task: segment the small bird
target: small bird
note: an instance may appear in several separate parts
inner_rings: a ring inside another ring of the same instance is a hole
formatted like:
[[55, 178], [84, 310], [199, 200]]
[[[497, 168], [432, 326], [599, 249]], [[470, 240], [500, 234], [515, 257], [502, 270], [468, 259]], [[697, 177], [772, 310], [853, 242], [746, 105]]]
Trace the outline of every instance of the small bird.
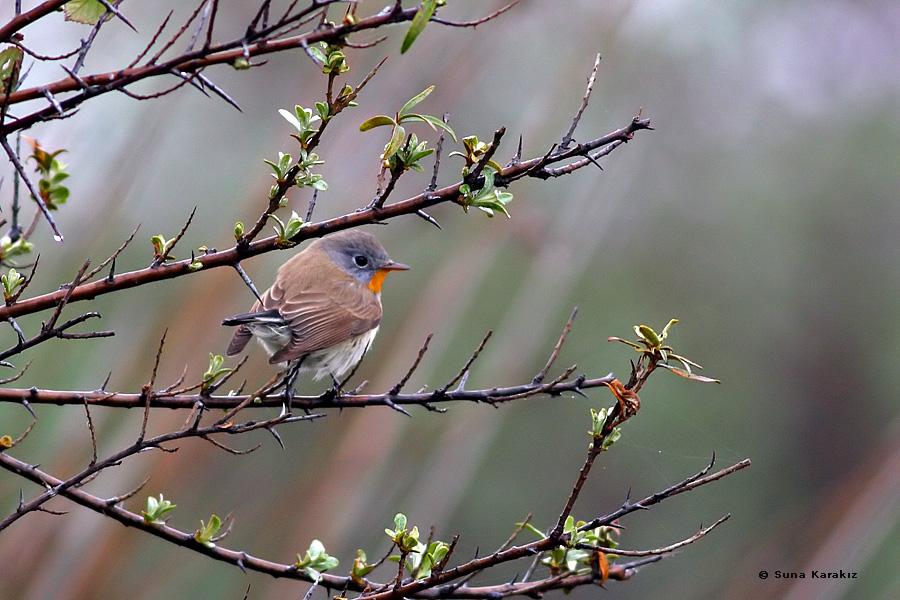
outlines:
[[316, 381], [330, 374], [334, 383], [361, 360], [377, 334], [382, 315], [381, 289], [386, 277], [391, 271], [409, 270], [407, 265], [393, 261], [373, 235], [354, 229], [327, 235], [315, 241], [280, 267], [273, 284], [252, 307], [250, 311], [223, 320], [223, 326], [238, 326], [227, 349], [227, 355], [238, 354], [254, 336], [267, 353], [271, 364], [280, 364], [289, 374], [285, 382], [285, 393], [289, 394], [295, 377], [302, 372], [313, 372]]

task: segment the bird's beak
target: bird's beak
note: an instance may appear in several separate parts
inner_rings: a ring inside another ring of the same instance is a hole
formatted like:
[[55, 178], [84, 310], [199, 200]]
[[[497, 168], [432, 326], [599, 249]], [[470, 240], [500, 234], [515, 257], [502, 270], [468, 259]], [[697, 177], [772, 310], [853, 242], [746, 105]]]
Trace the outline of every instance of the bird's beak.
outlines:
[[380, 270], [391, 271], [403, 271], [410, 270], [410, 267], [408, 265], [391, 260], [390, 260], [380, 265]]

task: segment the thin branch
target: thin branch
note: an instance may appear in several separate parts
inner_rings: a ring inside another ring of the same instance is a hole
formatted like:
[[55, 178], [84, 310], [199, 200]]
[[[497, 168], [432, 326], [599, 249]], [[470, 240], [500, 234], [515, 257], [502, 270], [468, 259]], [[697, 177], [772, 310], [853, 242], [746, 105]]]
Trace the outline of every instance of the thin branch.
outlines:
[[513, 1], [497, 10], [481, 18], [474, 20], [461, 22], [448, 20], [434, 16], [429, 20], [444, 25], [454, 27], [466, 27], [475, 28], [498, 17], [518, 4], [521, 0], [513, 0]]
[[601, 58], [599, 52], [596, 56], [593, 68], [587, 82], [586, 89], [579, 107], [568, 130], [561, 140], [559, 147], [562, 150], [566, 150], [572, 141], [574, 133], [582, 116], [588, 105], [595, 81]]
[[174, 249], [177, 244], [183, 237], [187, 231], [196, 213], [198, 207], [195, 205], [190, 214], [186, 222], [175, 238], [165, 244], [160, 255], [156, 257], [151, 265], [151, 268], [159, 267], [170, 258], [170, 252]]
[[37, 189], [28, 177], [21, 162], [16, 154], [10, 146], [8, 140], [4, 137], [0, 137], [0, 143], [10, 159], [19, 175], [31, 194], [39, 209], [50, 226], [57, 241], [62, 242], [63, 237], [56, 223], [42, 197]]
[[426, 338], [422, 346], [421, 346], [413, 363], [403, 377], [392, 387], [388, 393], [389, 396], [394, 396], [399, 393], [417, 369], [428, 349], [429, 344], [433, 337], [434, 333], [429, 333]]
[[558, 357], [567, 337], [571, 330], [573, 323], [578, 311], [577, 305], [572, 311], [545, 365], [533, 379], [531, 382], [537, 384], [542, 383], [548, 372]]
[[258, 302], [262, 305], [263, 302], [259, 292], [252, 280], [247, 274], [244, 270], [240, 263], [236, 263], [234, 267], [236, 271], [244, 283], [250, 290]]
[[465, 377], [493, 334], [493, 330], [488, 330], [484, 337], [474, 351], [470, 356], [464, 365], [453, 378], [438, 391], [442, 395], [446, 394], [447, 391], [464, 377]]

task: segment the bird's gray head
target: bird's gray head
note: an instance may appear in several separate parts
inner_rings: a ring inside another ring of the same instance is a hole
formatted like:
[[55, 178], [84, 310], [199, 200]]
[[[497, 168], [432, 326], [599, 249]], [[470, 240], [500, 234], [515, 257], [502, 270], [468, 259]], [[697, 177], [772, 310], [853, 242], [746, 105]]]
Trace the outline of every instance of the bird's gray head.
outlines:
[[364, 283], [375, 293], [380, 293], [384, 279], [390, 271], [410, 269], [407, 265], [393, 261], [379, 241], [372, 235], [363, 231], [352, 229], [324, 236], [319, 242], [320, 246], [341, 269], [356, 279]]

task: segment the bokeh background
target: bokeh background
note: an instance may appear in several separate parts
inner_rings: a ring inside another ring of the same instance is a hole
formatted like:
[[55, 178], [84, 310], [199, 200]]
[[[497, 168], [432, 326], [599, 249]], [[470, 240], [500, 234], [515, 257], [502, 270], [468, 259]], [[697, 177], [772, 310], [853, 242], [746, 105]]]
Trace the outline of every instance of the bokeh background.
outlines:
[[[456, 371], [489, 327], [497, 333], [469, 379], [471, 387], [526, 382], [541, 366], [573, 304], [582, 310], [560, 362], [591, 374], [628, 374], [629, 349], [605, 342], [642, 321], [658, 327], [677, 315], [673, 342], [724, 384], [703, 386], [660, 373], [642, 392], [643, 408], [612, 452], [603, 456], [574, 512], [583, 518], [616, 508], [629, 488], [640, 497], [701, 468], [714, 450], [722, 465], [750, 456], [752, 469], [625, 519], [625, 548], [665, 546], [730, 511], [728, 524], [683, 552], [642, 570], [631, 582], [577, 592], [629, 598], [889, 598], [898, 595], [900, 444], [897, 399], [900, 328], [900, 176], [900, 8], [894, 1], [817, 0], [769, 3], [660, 1], [525, 2], [478, 30], [429, 27], [408, 55], [400, 56], [401, 26], [377, 49], [349, 51], [354, 82], [385, 54], [391, 58], [354, 108], [333, 123], [320, 149], [330, 190], [318, 200], [318, 220], [353, 210], [372, 199], [383, 131], [361, 134], [356, 126], [368, 116], [391, 111], [431, 83], [438, 87], [422, 108], [436, 115], [449, 110], [455, 131], [487, 138], [501, 124], [510, 131], [499, 155], [508, 160], [521, 131], [527, 156], [539, 155], [564, 132], [580, 100], [596, 51], [603, 55], [593, 99], [576, 136], [583, 139], [624, 125], [641, 106], [657, 127], [604, 160], [605, 171], [587, 169], [555, 181], [518, 183], [509, 221], [444, 206], [433, 210], [442, 232], [411, 216], [374, 230], [394, 256], [415, 268], [387, 282], [382, 333], [358, 375], [373, 390], [388, 389], [405, 370], [427, 333], [436, 333], [431, 351], [408, 387], [441, 384]], [[236, 516], [227, 545], [286, 563], [317, 537], [348, 566], [358, 546], [377, 556], [387, 547], [382, 531], [397, 510], [446, 539], [461, 531], [460, 557], [498, 545], [528, 511], [542, 527], [556, 517], [584, 455], [589, 408], [611, 402], [597, 389], [584, 398], [531, 399], [500, 408], [458, 405], [442, 416], [416, 409], [412, 419], [378, 408], [330, 414], [324, 421], [281, 428], [288, 450], [282, 452], [265, 433], [240, 443], [265, 445], [251, 456], [233, 457], [199, 441], [182, 444], [180, 453], [138, 456], [89, 485], [98, 495], [119, 493], [150, 477], [146, 493], [163, 493], [179, 505], [171, 523], [188, 530], [212, 512]], [[207, 73], [242, 104], [243, 114], [188, 87], [152, 103], [110, 94], [85, 104], [75, 117], [31, 130], [47, 148], [67, 147], [72, 197], [58, 216], [67, 243], [55, 246], [42, 223], [37, 238], [42, 268], [28, 293], [51, 290], [71, 277], [86, 256], [102, 260], [140, 223], [139, 238], [118, 262], [121, 270], [147, 266], [152, 233], [175, 234], [194, 205], [200, 209], [181, 247], [228, 246], [234, 220], [252, 221], [263, 208], [270, 180], [262, 159], [293, 148], [278, 108], [320, 99], [325, 80], [300, 50], [268, 57], [268, 66], [240, 73], [221, 66]], [[0, 535], [0, 580], [6, 598], [243, 598], [299, 597], [304, 586], [238, 570], [148, 537], [60, 499], [52, 504], [67, 516], [31, 515]], [[224, 269], [100, 298], [92, 303], [116, 338], [83, 342], [51, 341], [17, 359], [34, 363], [20, 385], [94, 389], [112, 371], [110, 389], [135, 390], [148, 378], [158, 338], [170, 329], [160, 380], [174, 380], [186, 363], [193, 378], [228, 341], [219, 319], [248, 307], [251, 297], [233, 272]], [[60, 476], [73, 472], [90, 458], [82, 408], [41, 407], [39, 427], [14, 453]], [[124, 3], [141, 36], [114, 22], [103, 28], [84, 72], [103, 72], [128, 62], [169, 9], [155, 3]], [[49, 53], [70, 49], [87, 30], [58, 16], [24, 30], [30, 47]], [[134, 439], [141, 413], [94, 409], [100, 451], [109, 453]], [[854, 582], [783, 582], [757, 579], [760, 571], [858, 570]], [[224, 2], [217, 24], [221, 40], [245, 27], [250, 3]], [[5, 514], [38, 488], [0, 473], [0, 507]], [[254, 258], [244, 266], [261, 287], [291, 251]], [[492, 2], [451, 2], [444, 16], [473, 19], [501, 5]], [[21, 406], [0, 405], [0, 430], [17, 432], [29, 422]], [[252, 385], [268, 379], [270, 368], [256, 355], [244, 372]], [[159, 411], [152, 414], [151, 430], [176, 427], [185, 415]], [[401, 181], [395, 199], [422, 189], [427, 177], [412, 175]], [[59, 68], [36, 64], [28, 84], [60, 78]], [[309, 195], [294, 190], [290, 205], [303, 213]], [[450, 183], [458, 166], [447, 159], [441, 180]], [[359, 11], [369, 15], [384, 4], [366, 0]], [[34, 316], [21, 324], [30, 332], [40, 325]], [[1, 332], [6, 346], [16, 339], [8, 327]]]

